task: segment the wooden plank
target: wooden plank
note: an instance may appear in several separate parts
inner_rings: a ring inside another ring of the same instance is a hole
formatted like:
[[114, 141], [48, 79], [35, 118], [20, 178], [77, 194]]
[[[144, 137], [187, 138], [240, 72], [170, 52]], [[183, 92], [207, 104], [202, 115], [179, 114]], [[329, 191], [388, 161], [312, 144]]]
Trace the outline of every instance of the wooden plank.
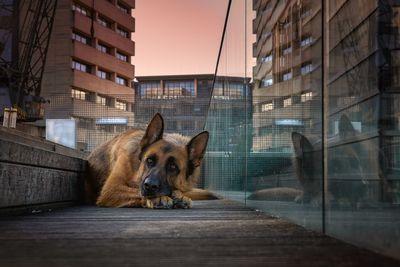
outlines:
[[10, 207], [0, 208], [0, 216], [10, 216], [31, 214], [35, 214], [45, 212], [51, 212], [55, 210], [69, 207], [74, 206], [76, 205], [76, 201], [63, 201], [61, 202], [56, 202], [44, 203], [28, 205], [18, 206], [14, 206]]
[[74, 201], [78, 200], [79, 192], [79, 188], [78, 184], [79, 174], [75, 172], [65, 171], [29, 166], [15, 164], [3, 163], [0, 162], [0, 207], [5, 207], [27, 205], [64, 201]]
[[82, 159], [67, 156], [57, 153], [13, 142], [5, 140], [0, 140], [0, 162], [10, 162], [25, 165], [30, 165], [49, 168], [81, 172], [85, 171], [86, 161]]
[[15, 129], [7, 128], [0, 126], [0, 140], [7, 140], [12, 142], [21, 144], [36, 148], [55, 152], [71, 157], [84, 159], [87, 155], [87, 153], [79, 151], [51, 142], [47, 141], [42, 138], [34, 136], [27, 135], [26, 133], [19, 131]]
[[339, 266], [399, 266], [399, 262], [353, 246], [340, 241], [308, 230], [288, 222], [248, 208], [234, 202], [225, 200], [214, 200], [210, 201], [195, 201], [193, 209], [179, 210], [121, 209], [80, 206], [52, 212], [28, 216], [8, 217], [0, 218], [0, 242], [2, 246], [0, 253], [0, 266], [132, 266], [285, 266]]

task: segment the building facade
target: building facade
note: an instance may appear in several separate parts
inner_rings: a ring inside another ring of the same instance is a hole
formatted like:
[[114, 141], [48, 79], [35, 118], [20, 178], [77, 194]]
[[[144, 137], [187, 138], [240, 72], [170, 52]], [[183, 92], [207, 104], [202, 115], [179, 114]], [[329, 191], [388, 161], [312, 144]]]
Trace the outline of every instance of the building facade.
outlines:
[[132, 126], [134, 117], [133, 113], [134, 93], [133, 83], [134, 75], [134, 66], [130, 57], [134, 56], [135, 46], [132, 40], [132, 34], [135, 30], [135, 21], [130, 12], [135, 8], [135, 0], [103, 0], [99, 1], [81, 0], [59, 0], [57, 7], [53, 33], [51, 37], [42, 87], [42, 95], [51, 102], [46, 109], [46, 119], [72, 119], [76, 120], [77, 134], [76, 139], [79, 149], [90, 150], [99, 143], [118, 133]]
[[[203, 130], [208, 112], [211, 95], [213, 91], [213, 98], [218, 100], [221, 104], [226, 103], [243, 102], [244, 98], [244, 78], [238, 77], [230, 77], [227, 79], [216, 79], [214, 83], [214, 74], [175, 75], [157, 76], [137, 77], [138, 82], [136, 90], [135, 115], [135, 122], [139, 125], [146, 125], [153, 115], [157, 112], [161, 113], [165, 120], [166, 131], [180, 133], [184, 135], [192, 136], [202, 130]], [[237, 104], [238, 108], [241, 105]]]
[[253, 46], [253, 55], [257, 61], [256, 65], [253, 69], [254, 86], [253, 95], [253, 125], [254, 129], [253, 146], [253, 151], [288, 151], [291, 138], [291, 131], [297, 131], [302, 132], [312, 130], [317, 133], [320, 129], [321, 117], [319, 113], [320, 108], [321, 76], [321, 5], [320, 1], [278, 1], [258, 0], [253, 2], [253, 8], [256, 12], [256, 17], [253, 21], [253, 31], [256, 35], [256, 41]]

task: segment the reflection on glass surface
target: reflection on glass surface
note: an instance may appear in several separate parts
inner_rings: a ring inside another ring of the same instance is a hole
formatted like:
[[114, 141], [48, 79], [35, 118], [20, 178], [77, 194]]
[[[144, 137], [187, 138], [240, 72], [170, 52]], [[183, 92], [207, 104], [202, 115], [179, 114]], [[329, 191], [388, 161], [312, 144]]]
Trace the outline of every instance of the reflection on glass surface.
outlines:
[[[227, 197], [241, 201], [252, 207], [286, 218], [305, 226], [397, 258], [400, 247], [400, 105], [399, 92], [400, 5], [395, 1], [356, 0], [302, 1], [252, 0], [255, 17], [249, 20], [256, 36], [252, 49], [255, 64], [252, 75], [247, 75], [245, 66], [240, 74], [234, 69], [240, 56], [246, 61], [245, 49], [234, 46], [232, 36], [244, 36], [244, 21], [233, 21], [235, 12], [247, 13], [243, 2], [233, 0], [207, 119], [206, 128], [211, 134], [205, 167], [205, 186]], [[243, 85], [247, 90], [243, 99], [221, 98], [221, 84], [229, 83], [229, 76], [243, 77]]]
[[[328, 174], [327, 178], [328, 184], [329, 201], [326, 206], [327, 216], [326, 227], [327, 233], [380, 251], [394, 257], [399, 257], [398, 252], [400, 248], [400, 219], [398, 195], [399, 171], [398, 121], [399, 115], [395, 104], [398, 99], [398, 56], [396, 51], [399, 47], [399, 4], [392, 1], [356, 1], [340, 1], [336, 7], [331, 3], [328, 8], [328, 80], [326, 86], [328, 97], [328, 124], [327, 133], [329, 138], [327, 160]], [[356, 9], [358, 16], [353, 16]]]

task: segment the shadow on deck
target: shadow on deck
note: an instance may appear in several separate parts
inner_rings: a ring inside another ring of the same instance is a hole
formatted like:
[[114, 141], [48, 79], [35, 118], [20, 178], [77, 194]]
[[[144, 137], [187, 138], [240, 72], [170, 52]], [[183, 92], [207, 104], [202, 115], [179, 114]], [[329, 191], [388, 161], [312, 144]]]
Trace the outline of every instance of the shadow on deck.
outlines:
[[24, 216], [0, 217], [0, 266], [149, 266], [298, 266], [399, 266], [399, 262], [347, 244], [337, 240], [305, 229], [285, 221], [245, 207], [238, 203], [226, 200], [214, 200], [210, 201], [196, 201], [192, 209], [182, 210], [116, 209], [85, 206], [77, 206], [51, 212]]

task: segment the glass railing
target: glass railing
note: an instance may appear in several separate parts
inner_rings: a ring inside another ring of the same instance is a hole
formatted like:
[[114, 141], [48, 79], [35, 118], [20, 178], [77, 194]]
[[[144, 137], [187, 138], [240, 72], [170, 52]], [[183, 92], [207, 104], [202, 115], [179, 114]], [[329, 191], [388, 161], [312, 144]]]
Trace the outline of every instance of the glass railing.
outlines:
[[[399, 65], [400, 31], [399, 16], [400, 6], [392, 1], [355, 0], [341, 1], [270, 1], [272, 12], [263, 12], [261, 4], [253, 5], [248, 1], [232, 0], [229, 12], [215, 79], [215, 85], [209, 108], [205, 127], [210, 133], [210, 140], [204, 168], [204, 186], [224, 197], [242, 202], [249, 206], [277, 216], [281, 216], [304, 226], [399, 259], [400, 241], [400, 144]], [[221, 98], [222, 93], [227, 95], [234, 90], [229, 83], [234, 79], [242, 79], [242, 97], [237, 99]], [[254, 18], [261, 23], [255, 30], [249, 26]], [[272, 55], [272, 62], [263, 62], [262, 58]], [[251, 69], [248, 62], [254, 62], [255, 66]], [[266, 39], [258, 38], [270, 32]], [[305, 38], [311, 42], [301, 45]], [[253, 52], [248, 52], [249, 47], [254, 48]], [[257, 36], [251, 36], [252, 29]]]

